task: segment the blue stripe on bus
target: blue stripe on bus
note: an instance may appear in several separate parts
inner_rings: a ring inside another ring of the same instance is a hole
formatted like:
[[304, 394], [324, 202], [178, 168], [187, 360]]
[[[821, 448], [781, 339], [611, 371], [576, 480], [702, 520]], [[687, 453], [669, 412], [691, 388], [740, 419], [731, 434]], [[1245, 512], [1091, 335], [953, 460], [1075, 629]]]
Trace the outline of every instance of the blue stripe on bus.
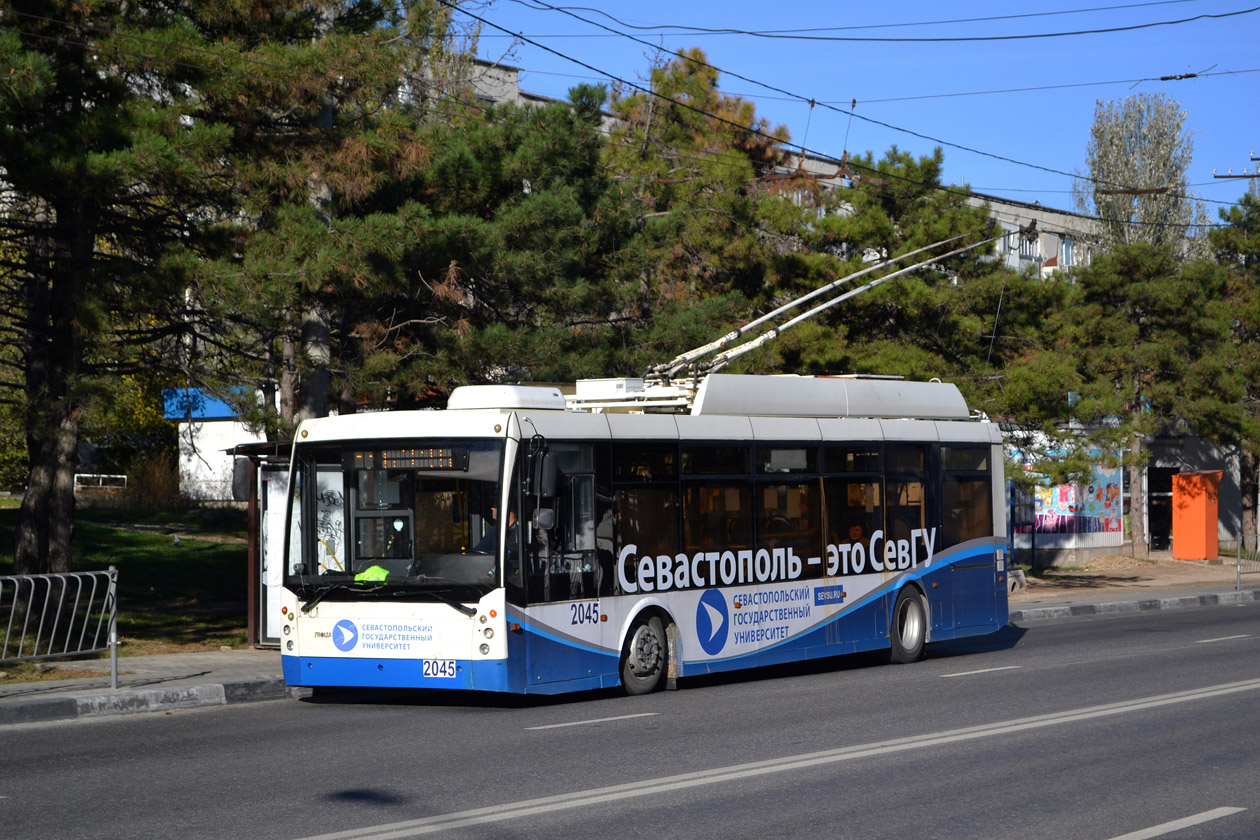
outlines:
[[513, 647], [520, 645], [524, 662], [524, 691], [528, 693], [550, 694], [613, 687], [620, 684], [620, 652], [609, 651], [547, 630], [523, 616], [509, 611], [506, 617], [509, 624], [519, 623], [525, 638], [512, 643]]
[[[520, 624], [525, 635], [522, 647], [529, 655], [528, 672], [512, 679], [505, 660], [456, 660], [456, 677], [423, 677], [422, 660], [282, 656], [285, 682], [293, 686], [355, 686], [389, 688], [469, 689], [547, 694], [612, 687], [619, 684], [620, 654], [549, 631], [522, 614], [509, 613], [506, 620]], [[826, 657], [888, 647], [888, 636], [877, 636], [871, 606], [898, 591], [910, 581], [917, 581], [927, 592], [933, 576], [948, 574], [953, 564], [982, 556], [994, 556], [992, 545], [965, 546], [935, 559], [931, 566], [921, 566], [887, 581], [824, 622], [804, 632], [773, 645], [726, 658], [681, 662], [682, 675], [687, 676]], [[1004, 624], [1003, 615], [996, 615], [994, 623]], [[556, 679], [561, 675], [575, 675], [567, 679]], [[524, 685], [516, 684], [522, 675]]]
[[[742, 662], [749, 659], [764, 658], [765, 653], [786, 647], [794, 649], [802, 646], [802, 642], [820, 633], [834, 632], [835, 625], [850, 619], [866, 620], [864, 609], [878, 601], [896, 593], [909, 581], [917, 581], [926, 592], [929, 588], [922, 583], [935, 575], [948, 573], [955, 563], [983, 555], [993, 556], [992, 544], [962, 548], [936, 560], [931, 565], [917, 567], [882, 584], [849, 605], [826, 621], [800, 634], [757, 650], [724, 658], [683, 662], [684, 666], [709, 665], [728, 662], [741, 662], [732, 667], [750, 667], [754, 664], [769, 664]], [[845, 641], [835, 643], [822, 641], [830, 651], [817, 654], [817, 656], [838, 655], [851, 652], [887, 647], [887, 636], [876, 636], [873, 630], [864, 634], [844, 633]], [[778, 661], [793, 661], [796, 657], [789, 657]]]
[[[930, 591], [931, 577], [950, 573], [956, 563], [982, 556], [994, 557], [993, 545], [988, 544], [963, 547], [937, 559], [929, 566], [911, 570], [881, 585], [821, 624], [785, 640], [766, 647], [729, 657], [717, 659], [684, 661], [680, 663], [683, 676], [718, 672], [888, 648], [888, 636], [876, 636], [873, 625], [857, 630], [842, 630], [842, 625], [857, 622], [866, 624], [874, 619], [868, 608], [878, 601], [898, 593], [910, 581], [918, 582], [925, 592]], [[994, 615], [991, 629], [995, 630], [1006, 624], [1005, 615]], [[943, 637], [953, 637], [952, 628], [942, 628], [935, 633]], [[995, 602], [999, 593], [995, 588], [994, 594]]]
[[283, 676], [287, 685], [310, 687], [348, 687], [447, 689], [472, 689], [488, 691], [510, 691], [506, 660], [455, 660], [456, 673], [454, 677], [427, 677], [423, 675], [423, 660], [334, 657], [306, 657], [282, 655]]
[[[979, 544], [961, 546], [934, 559], [931, 565], [916, 567], [884, 583], [824, 622], [790, 638], [766, 647], [724, 658], [680, 662], [682, 676], [701, 674], [840, 655], [889, 647], [888, 636], [875, 634], [875, 617], [869, 608], [877, 602], [894, 595], [910, 581], [915, 581], [928, 593], [932, 577], [951, 573], [954, 564], [979, 557], [994, 558], [994, 545], [987, 541]], [[531, 662], [526, 691], [551, 693], [619, 685], [619, 654], [547, 630], [523, 616], [509, 615], [508, 620], [520, 623], [527, 637], [526, 644], [530, 657], [545, 661], [550, 673], [582, 675], [566, 680], [539, 679], [538, 663]], [[942, 637], [953, 637], [952, 628], [941, 628], [935, 632]], [[993, 630], [1006, 622], [996, 615]], [[843, 627], [855, 623], [868, 626], [856, 629]]]
[[506, 618], [508, 623], [519, 623], [525, 631], [535, 636], [540, 637], [572, 649], [577, 649], [596, 654], [606, 655], [608, 651], [604, 648], [598, 647], [574, 638], [547, 631], [543, 625], [531, 621], [528, 616], [518, 615], [508, 612]]

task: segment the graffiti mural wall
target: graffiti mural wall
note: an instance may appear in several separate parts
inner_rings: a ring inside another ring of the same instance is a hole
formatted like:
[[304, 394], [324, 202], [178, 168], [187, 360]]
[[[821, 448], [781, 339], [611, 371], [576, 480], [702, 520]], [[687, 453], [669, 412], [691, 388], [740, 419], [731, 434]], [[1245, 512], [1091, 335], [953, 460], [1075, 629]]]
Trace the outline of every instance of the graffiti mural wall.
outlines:
[[1070, 534], [1101, 533], [1123, 533], [1122, 473], [1120, 468], [1095, 467], [1093, 481], [1079, 485], [1061, 485], [1035, 488], [1034, 503], [1037, 533]]

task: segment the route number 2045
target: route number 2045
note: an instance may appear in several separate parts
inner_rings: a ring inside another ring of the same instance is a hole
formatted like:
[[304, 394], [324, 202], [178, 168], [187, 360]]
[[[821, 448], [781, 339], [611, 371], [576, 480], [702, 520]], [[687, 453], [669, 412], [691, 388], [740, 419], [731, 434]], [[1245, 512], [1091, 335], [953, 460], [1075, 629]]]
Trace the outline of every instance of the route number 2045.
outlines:
[[599, 606], [599, 602], [590, 602], [588, 603], [575, 603], [570, 605], [571, 609], [571, 625], [598, 624], [600, 620]]
[[457, 666], [455, 660], [440, 660], [426, 659], [422, 661], [422, 672], [424, 677], [439, 678], [453, 678], [457, 677]]

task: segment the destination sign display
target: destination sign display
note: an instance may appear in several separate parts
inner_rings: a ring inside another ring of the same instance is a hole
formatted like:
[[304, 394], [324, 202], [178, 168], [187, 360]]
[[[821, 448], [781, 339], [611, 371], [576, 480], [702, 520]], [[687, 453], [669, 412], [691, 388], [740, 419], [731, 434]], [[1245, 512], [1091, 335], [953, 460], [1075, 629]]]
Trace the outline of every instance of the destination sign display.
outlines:
[[365, 451], [355, 451], [354, 456], [354, 468], [365, 470], [407, 470], [422, 471], [431, 470], [454, 471], [467, 471], [469, 463], [469, 451], [465, 448], [441, 447], [403, 448]]

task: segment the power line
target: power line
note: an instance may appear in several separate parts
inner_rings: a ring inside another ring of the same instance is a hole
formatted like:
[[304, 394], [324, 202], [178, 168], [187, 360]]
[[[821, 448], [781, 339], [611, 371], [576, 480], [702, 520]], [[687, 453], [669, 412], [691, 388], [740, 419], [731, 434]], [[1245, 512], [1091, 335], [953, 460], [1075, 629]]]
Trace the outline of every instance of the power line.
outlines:
[[1222, 75], [1233, 75], [1260, 72], [1260, 68], [1235, 71], [1221, 71], [1209, 73], [1185, 74], [1174, 76], [1148, 77], [1120, 80], [1086, 82], [1039, 86], [937, 94], [873, 99], [857, 99], [858, 104], [876, 104], [974, 96], [1034, 92], [1085, 87], [1124, 84], [1136, 84], [1144, 82], [1173, 81]]
[[[840, 114], [934, 143], [963, 151], [1073, 179], [1081, 179], [1104, 187], [1124, 187], [1129, 185], [1111, 183], [981, 150], [948, 141], [859, 114], [854, 110], [847, 110], [817, 99], [792, 92], [753, 78], [729, 71], [680, 52], [675, 54], [687, 61], [781, 94], [801, 103], [822, 107]], [[695, 111], [699, 110], [602, 70], [518, 33], [517, 38], [531, 45], [613, 80]], [[552, 10], [646, 46], [657, 50], [656, 45], [632, 35], [624, 33], [539, 0], [534, 0], [533, 7], [539, 10]], [[504, 32], [511, 31], [463, 10], [468, 17]], [[457, 7], [448, 0], [437, 0], [453, 9]], [[1177, 195], [1184, 199], [1195, 199], [1195, 196]], [[525, 0], [512, 0], [523, 5], [528, 5]], [[1208, 199], [1198, 199], [1211, 202], [1229, 204]], [[806, 153], [805, 147], [792, 143]], [[738, 126], [745, 130], [753, 130], [743, 126]]]
[[[963, 97], [1023, 93], [1113, 85], [1135, 85], [1143, 82], [1176, 81], [1217, 76], [1240, 75], [1260, 72], [1260, 68], [1240, 70], [1228, 70], [1166, 76], [1083, 82], [1001, 89], [866, 99], [854, 98], [858, 105], [864, 105]], [[600, 80], [599, 76], [563, 73], [522, 68], [522, 72], [532, 75], [589, 80]], [[799, 102], [799, 96], [771, 96], [726, 90], [727, 95], [749, 97], [755, 96], [761, 101]], [[816, 105], [840, 105], [851, 100], [816, 100]]]
[[[645, 27], [627, 24], [604, 12], [586, 7], [558, 7], [541, 4], [537, 8], [543, 7], [569, 14], [568, 9], [573, 8], [598, 13], [627, 28], [655, 30], [667, 28], [706, 34], [731, 34], [770, 39], [801, 40], [831, 42], [920, 43], [953, 43], [1024, 40], [1106, 34], [1185, 24], [1201, 20], [1229, 18], [1260, 11], [1260, 6], [1242, 10], [1217, 14], [1206, 13], [1186, 18], [1115, 27], [1060, 32], [986, 36], [926, 37], [866, 37], [805, 34], [810, 32], [827, 30], [797, 30], [764, 31], [733, 29], [716, 29], [672, 25]], [[933, 22], [924, 26], [939, 23], [965, 23], [979, 21], [1009, 19], [1005, 18], [978, 18]], [[512, 0], [528, 7], [528, 0]]]
[[[713, 120], [736, 128], [753, 135], [781, 143], [778, 139], [758, 129], [740, 124], [687, 103], [659, 93], [634, 82], [629, 81], [529, 38], [518, 33], [517, 37], [522, 41], [598, 74], [602, 78], [606, 78], [642, 92], [648, 96], [656, 98]], [[907, 177], [881, 171], [852, 161], [848, 161], [849, 166], [867, 171], [885, 178], [890, 178], [917, 186], [939, 190], [948, 193], [970, 198], [971, 193], [934, 184], [927, 184], [915, 181]], [[511, 32], [505, 28], [486, 19], [456, 7], [451, 0], [438, 0], [438, 2], [484, 25], [489, 26], [502, 32]], [[1096, 221], [1111, 222], [1119, 222], [1141, 226], [1167, 226], [1175, 223], [1155, 222], [1144, 222], [1128, 220], [1105, 219], [1101, 217], [1093, 217], [1085, 216]], [[827, 155], [799, 144], [788, 144], [795, 148], [800, 149], [802, 156], [808, 154], [818, 158], [834, 160], [833, 156]], [[791, 95], [804, 101], [810, 101], [790, 93], [732, 73], [734, 77]], [[1075, 178], [1083, 177], [1013, 160], [1010, 162], [1041, 169], [1057, 174], [1063, 174]], [[679, 56], [720, 72], [725, 72], [713, 65], [683, 56]], [[1219, 225], [1210, 223], [1205, 225], [1187, 225], [1175, 224], [1176, 227], [1214, 227]], [[1091, 177], [1085, 177], [1081, 179], [1101, 185], [1108, 183]], [[1174, 196], [1185, 199], [1195, 199], [1194, 196]], [[628, 35], [624, 36], [636, 41], [641, 40]], [[605, 28], [600, 24], [588, 21], [593, 25]], [[843, 110], [833, 108], [841, 113], [849, 114]], [[880, 124], [884, 124], [867, 118], [862, 118]], [[1229, 202], [1212, 202], [1227, 204]], [[1126, 186], [1117, 184], [1111, 186]]]
[[[1054, 174], [1075, 178], [1080, 176], [1022, 161], [997, 155], [946, 141], [896, 126], [842, 109], [825, 102], [818, 102], [821, 106], [852, 118], [856, 116], [859, 119], [912, 135], [933, 142], [1012, 163], [1042, 170]], [[215, 68], [147, 53], [139, 53], [116, 48], [120, 54], [149, 59], [165, 61], [175, 66], [181, 66], [214, 74], [231, 76], [266, 83], [277, 83], [277, 79]], [[813, 102], [800, 95], [768, 85], [762, 82], [723, 69], [687, 56], [681, 56], [688, 60], [758, 86], [785, 94], [790, 101]], [[635, 85], [577, 60], [567, 55], [546, 47], [531, 40], [525, 39], [530, 43], [567, 60], [572, 61], [598, 74], [603, 78], [613, 79], [645, 91], [641, 86]], [[654, 45], [625, 33], [619, 33], [602, 25], [573, 14], [561, 8], [540, 3], [533, 7], [559, 11], [585, 23], [605, 29], [614, 34], [650, 46]], [[87, 24], [86, 28], [116, 36], [164, 47], [172, 46], [166, 42], [131, 33], [117, 33]], [[233, 57], [242, 63], [270, 70], [278, 70], [291, 73], [295, 69], [237, 55]], [[179, 49], [218, 58], [223, 54], [210, 49], [189, 45], [174, 45]], [[15, 12], [20, 16], [48, 23], [70, 27], [68, 22], [28, 13]], [[294, 82], [289, 83], [308, 92], [319, 92], [321, 88], [314, 88]], [[463, 12], [468, 16], [506, 32], [507, 30], [467, 12]], [[312, 71], [298, 71], [311, 78], [322, 78], [322, 76]], [[459, 100], [439, 94], [436, 98], [440, 101], [454, 102]], [[47, 36], [27, 32], [30, 36], [46, 40], [51, 39]], [[1206, 199], [1198, 199], [1214, 203], [1229, 204], [1229, 202]], [[472, 103], [464, 103], [479, 111], [483, 110]], [[70, 41], [83, 46], [89, 46], [83, 41]], [[1100, 184], [1106, 183], [1094, 179], [1084, 179]], [[807, 151], [804, 146], [800, 146], [803, 154]], [[737, 126], [743, 130], [748, 130], [746, 126]], [[1190, 196], [1177, 196], [1183, 198], [1195, 198]], [[347, 76], [346, 81], [355, 81]], [[1, 25], [0, 28], [12, 28]], [[700, 113], [706, 113], [693, 108]]]
[[[923, 26], [946, 25], [1068, 15], [1104, 11], [1111, 11], [1153, 6], [1172, 5], [1197, 1], [1193, 0], [1156, 0], [1149, 2], [1071, 10], [1065, 10], [946, 20], [882, 24], [870, 24], [834, 27], [818, 27], [756, 31], [767, 34], [782, 34], [845, 31], [888, 28], [906, 28]], [[626, 28], [648, 31], [657, 31], [663, 29], [675, 29], [704, 34], [745, 34], [744, 30], [728, 29], [718, 29], [685, 25], [667, 24], [637, 25], [621, 20], [602, 10], [586, 7], [572, 6], [560, 8], [592, 12], [599, 14]]]

